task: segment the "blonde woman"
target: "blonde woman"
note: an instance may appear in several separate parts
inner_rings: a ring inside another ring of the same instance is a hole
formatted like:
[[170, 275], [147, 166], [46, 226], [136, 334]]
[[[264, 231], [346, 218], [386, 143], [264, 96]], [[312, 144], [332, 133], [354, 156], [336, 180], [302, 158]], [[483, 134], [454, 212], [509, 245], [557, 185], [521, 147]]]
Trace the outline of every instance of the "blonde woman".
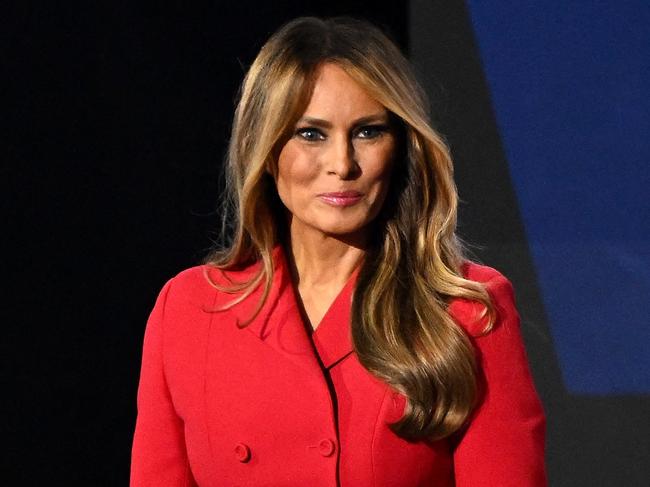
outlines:
[[229, 203], [225, 213], [234, 235], [229, 244], [213, 252], [206, 264], [182, 272], [164, 285], [147, 325], [138, 398], [138, 415], [132, 454], [131, 486], [387, 486], [528, 487], [545, 485], [544, 452], [544, 415], [528, 369], [510, 282], [496, 271], [465, 259], [455, 234], [457, 198], [448, 148], [430, 125], [426, 100], [405, 58], [383, 33], [369, 23], [343, 18], [327, 19], [299, 18], [282, 27], [264, 45], [243, 81], [228, 153]]

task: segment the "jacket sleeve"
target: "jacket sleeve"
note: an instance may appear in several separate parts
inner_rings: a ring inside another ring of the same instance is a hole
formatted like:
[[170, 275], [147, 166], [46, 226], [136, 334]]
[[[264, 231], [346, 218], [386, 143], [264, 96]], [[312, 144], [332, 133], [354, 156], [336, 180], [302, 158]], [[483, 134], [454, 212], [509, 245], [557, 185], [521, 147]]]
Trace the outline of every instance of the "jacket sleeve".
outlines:
[[543, 409], [535, 389], [528, 364], [520, 329], [520, 320], [515, 306], [512, 284], [500, 274], [486, 284], [497, 312], [495, 327], [486, 335], [473, 337], [481, 372], [479, 381], [482, 387], [482, 398], [467, 427], [461, 434], [454, 452], [454, 463], [456, 487], [498, 486], [503, 487], [542, 487], [547, 485], [544, 457], [545, 435], [545, 418]]
[[131, 474], [130, 483], [131, 487], [187, 487], [195, 485], [189, 467], [184, 438], [183, 422], [175, 411], [166, 382], [163, 364], [163, 328], [165, 303], [172, 281], [169, 281], [163, 288], [150, 315], [145, 331], [140, 378], [137, 399], [137, 417], [132, 450]]

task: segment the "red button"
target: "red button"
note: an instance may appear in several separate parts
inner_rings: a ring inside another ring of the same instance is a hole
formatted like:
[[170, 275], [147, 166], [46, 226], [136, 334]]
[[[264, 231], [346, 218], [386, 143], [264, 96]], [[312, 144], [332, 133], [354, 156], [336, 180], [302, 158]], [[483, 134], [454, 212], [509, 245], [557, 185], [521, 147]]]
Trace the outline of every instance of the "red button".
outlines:
[[235, 456], [238, 461], [245, 463], [250, 460], [251, 456], [250, 448], [246, 445], [242, 443], [238, 443], [234, 449]]
[[336, 450], [336, 445], [333, 440], [328, 439], [324, 439], [319, 442], [318, 448], [321, 455], [327, 457], [331, 456]]

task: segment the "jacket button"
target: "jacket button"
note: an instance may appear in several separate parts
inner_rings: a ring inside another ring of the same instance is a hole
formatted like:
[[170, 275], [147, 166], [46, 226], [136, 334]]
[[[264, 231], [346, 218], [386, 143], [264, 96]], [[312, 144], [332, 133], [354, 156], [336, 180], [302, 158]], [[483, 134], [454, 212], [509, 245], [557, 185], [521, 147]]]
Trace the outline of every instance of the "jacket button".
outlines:
[[234, 451], [236, 459], [244, 464], [250, 460], [251, 456], [250, 448], [246, 445], [242, 443], [239, 443], [235, 445]]
[[331, 456], [335, 452], [336, 448], [336, 444], [332, 440], [328, 439], [324, 439], [320, 441], [318, 446], [319, 452], [322, 456], [327, 457]]

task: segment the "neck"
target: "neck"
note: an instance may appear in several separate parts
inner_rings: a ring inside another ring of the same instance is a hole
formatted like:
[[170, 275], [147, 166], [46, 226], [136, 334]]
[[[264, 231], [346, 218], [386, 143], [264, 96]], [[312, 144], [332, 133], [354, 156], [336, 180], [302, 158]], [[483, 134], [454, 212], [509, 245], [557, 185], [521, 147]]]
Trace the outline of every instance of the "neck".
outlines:
[[342, 237], [326, 235], [319, 232], [298, 230], [290, 224], [289, 239], [286, 244], [287, 250], [287, 257], [290, 264], [295, 281], [301, 288], [328, 287], [334, 285], [340, 285], [347, 282], [366, 254], [366, 244], [364, 236]]

